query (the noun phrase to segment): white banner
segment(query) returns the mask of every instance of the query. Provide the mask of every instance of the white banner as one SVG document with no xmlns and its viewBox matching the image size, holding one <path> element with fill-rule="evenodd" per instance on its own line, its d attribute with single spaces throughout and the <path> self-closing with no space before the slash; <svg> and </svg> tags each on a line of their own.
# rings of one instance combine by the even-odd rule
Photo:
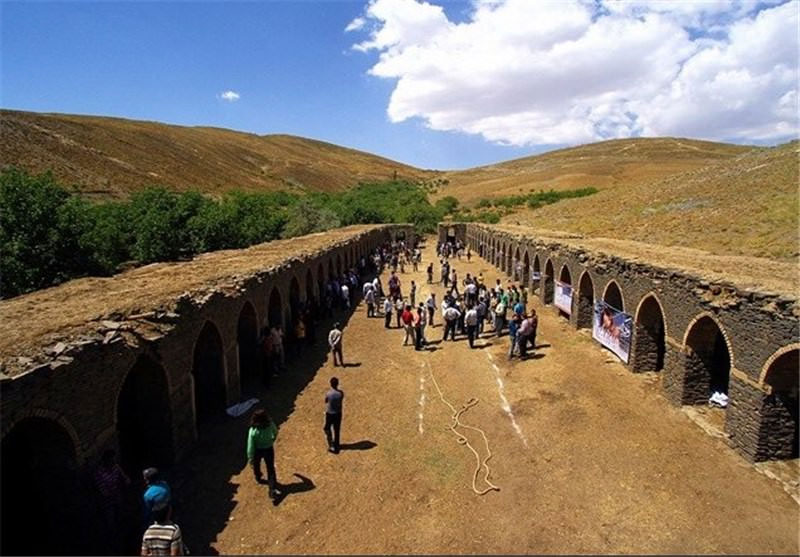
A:
<svg viewBox="0 0 800 557">
<path fill-rule="evenodd" d="M 592 336 L 596 340 L 609 349 L 624 362 L 628 363 L 631 343 L 633 321 L 631 316 L 615 309 L 600 300 L 595 303 Z"/>
<path fill-rule="evenodd" d="M 568 315 L 571 315 L 572 303 L 572 296 L 573 290 L 571 285 L 555 280 L 555 290 L 554 305 Z"/>
</svg>

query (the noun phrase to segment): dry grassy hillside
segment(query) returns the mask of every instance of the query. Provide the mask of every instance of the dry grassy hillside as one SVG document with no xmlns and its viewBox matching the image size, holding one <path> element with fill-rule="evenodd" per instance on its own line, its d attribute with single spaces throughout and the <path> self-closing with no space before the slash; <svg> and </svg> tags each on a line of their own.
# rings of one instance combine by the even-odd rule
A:
<svg viewBox="0 0 800 557">
<path fill-rule="evenodd" d="M 398 177 L 414 180 L 430 178 L 433 174 L 374 155 L 322 142 L 286 135 L 261 136 L 217 128 L 185 127 L 116 118 L 34 113 L 2 110 L 0 114 L 0 166 L 15 165 L 36 173 L 51 170 L 60 181 L 75 184 L 87 195 L 100 198 L 123 197 L 147 185 L 160 184 L 181 190 L 196 189 L 213 194 L 235 189 L 250 191 L 285 189 L 336 191 L 354 185 L 359 181 L 392 179 L 396 171 Z"/>
<path fill-rule="evenodd" d="M 795 141 L 778 147 L 753 149 L 732 158 L 724 158 L 715 164 L 659 179 L 609 185 L 593 196 L 563 201 L 534 211 L 526 209 L 503 218 L 502 222 L 611 238 L 634 240 L 660 245 L 692 247 L 717 254 L 742 255 L 780 259 L 796 259 L 800 251 L 798 228 L 800 169 L 800 143 Z"/>
<path fill-rule="evenodd" d="M 694 140 L 666 138 L 638 138 L 607 141 L 553 151 L 543 154 L 467 170 L 443 173 L 442 178 L 449 179 L 449 184 L 438 191 L 437 196 L 453 195 L 466 205 L 472 205 L 482 198 L 514 195 L 542 189 L 562 190 L 594 186 L 601 190 L 612 186 L 635 184 L 703 167 L 733 158 L 752 149 L 742 146 Z"/>
</svg>

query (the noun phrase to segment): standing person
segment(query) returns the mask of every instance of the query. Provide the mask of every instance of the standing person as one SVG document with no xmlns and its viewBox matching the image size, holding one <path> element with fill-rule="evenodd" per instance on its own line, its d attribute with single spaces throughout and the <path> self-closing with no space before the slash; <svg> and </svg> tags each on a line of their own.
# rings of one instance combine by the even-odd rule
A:
<svg viewBox="0 0 800 557">
<path fill-rule="evenodd" d="M 340 288 L 341 292 L 341 298 L 344 309 L 349 310 L 350 308 L 350 290 L 347 284 L 343 281 Z"/>
<path fill-rule="evenodd" d="M 465 315 L 465 324 L 470 348 L 474 348 L 474 342 L 476 335 L 478 320 L 478 314 L 475 306 L 469 305 Z"/>
<path fill-rule="evenodd" d="M 414 280 L 411 280 L 410 289 L 410 304 L 412 308 L 416 306 L 415 299 L 416 294 L 416 290 L 417 288 Z"/>
<path fill-rule="evenodd" d="M 428 343 L 425 336 L 425 331 L 427 323 L 427 312 L 421 301 L 417 309 L 418 317 L 418 337 L 420 341 L 420 345 L 427 345 Z"/>
<path fill-rule="evenodd" d="M 367 305 L 367 317 L 375 317 L 375 292 L 371 287 L 366 293 L 365 297 L 365 301 Z"/>
<path fill-rule="evenodd" d="M 171 506 L 167 505 L 153 512 L 153 522 L 146 530 L 143 535 L 140 556 L 179 556 L 185 554 L 181 531 L 178 525 L 171 521 Z"/>
<path fill-rule="evenodd" d="M 449 332 L 451 337 L 451 341 L 455 341 L 455 337 L 457 322 L 461 315 L 461 313 L 453 304 L 445 309 L 444 314 L 445 323 L 443 340 L 446 340 Z"/>
<path fill-rule="evenodd" d="M 403 302 L 402 298 L 397 298 L 395 305 L 396 321 L 397 328 L 401 328 L 402 316 L 405 306 L 404 302 Z"/>
<path fill-rule="evenodd" d="M 520 334 L 522 335 L 519 341 L 520 347 L 520 359 L 525 359 L 527 356 L 527 343 L 531 342 L 531 348 L 535 349 L 536 336 L 538 325 L 538 317 L 534 308 L 532 309 L 530 314 L 524 320 L 520 329 Z"/>
<path fill-rule="evenodd" d="M 515 312 L 508 324 L 510 344 L 508 355 L 508 359 L 512 359 L 518 348 L 520 348 L 520 357 L 522 357 L 521 345 L 525 336 L 519 331 L 522 320 L 521 316 Z"/>
<path fill-rule="evenodd" d="M 158 469 L 154 467 L 150 467 L 143 471 L 143 477 L 145 484 L 145 490 L 143 494 L 143 498 L 144 524 L 145 528 L 153 523 L 153 515 L 154 511 L 166 508 L 171 504 L 171 490 L 167 482 L 163 480 Z"/>
<path fill-rule="evenodd" d="M 487 305 L 485 299 L 481 296 L 478 301 L 476 308 L 478 321 L 477 330 L 478 336 L 484 332 L 484 322 L 486 318 L 487 314 Z"/>
<path fill-rule="evenodd" d="M 270 490 L 269 497 L 274 500 L 281 493 L 277 488 L 277 477 L 275 467 L 274 445 L 278 432 L 277 426 L 264 409 L 256 409 L 251 416 L 251 426 L 248 431 L 247 448 L 247 458 L 253 469 L 255 480 L 259 483 L 263 483 L 260 462 L 264 460 L 267 472 L 267 482 Z"/>
<path fill-rule="evenodd" d="M 469 263 L 471 260 L 471 258 L 472 254 L 470 249 L 468 246 L 466 254 L 467 260 Z"/>
<path fill-rule="evenodd" d="M 104 529 L 103 536 L 108 548 L 118 552 L 122 549 L 119 542 L 122 538 L 122 520 L 125 489 L 132 482 L 122 469 L 117 461 L 115 450 L 109 449 L 103 452 L 100 462 L 94 474 L 94 484 L 100 498 L 99 505 L 103 520 Z"/>
<path fill-rule="evenodd" d="M 451 278 L 452 288 L 450 291 L 452 294 L 454 291 L 456 298 L 460 296 L 460 294 L 458 290 L 458 277 L 457 273 L 455 269 L 452 269 L 452 273 Z"/>
<path fill-rule="evenodd" d="M 337 354 L 340 366 L 344 367 L 342 344 L 342 338 L 343 334 L 340 328 L 340 324 L 338 322 L 334 324 L 333 328 L 329 333 L 328 340 L 333 356 L 333 363 L 334 367 L 337 366 Z"/>
<path fill-rule="evenodd" d="M 434 315 L 436 308 L 435 293 L 431 292 L 428 297 L 426 301 L 426 305 L 428 313 L 428 324 L 432 327 L 434 327 Z"/>
<path fill-rule="evenodd" d="M 427 283 L 432 285 L 433 279 L 434 270 L 433 266 L 433 262 L 430 262 L 427 268 Z"/>
<path fill-rule="evenodd" d="M 502 331 L 505 323 L 506 311 L 506 306 L 501 296 L 494 310 L 494 327 L 497 337 L 502 336 Z"/>
<path fill-rule="evenodd" d="M 385 297 L 383 304 L 383 309 L 385 321 L 385 328 L 389 329 L 391 324 L 391 320 L 393 307 L 393 303 L 389 297 Z"/>
<path fill-rule="evenodd" d="M 342 406 L 344 395 L 343 391 L 338 388 L 339 382 L 338 377 L 332 377 L 330 380 L 331 389 L 326 393 L 325 398 L 326 408 L 324 430 L 328 445 L 328 451 L 337 455 L 340 448 L 340 432 L 342 416 Z"/>
<path fill-rule="evenodd" d="M 413 321 L 412 306 L 406 305 L 403 310 L 401 315 L 401 319 L 403 323 L 405 332 L 405 338 L 404 336 L 403 346 L 406 346 L 410 337 L 413 343 L 414 337 Z"/>
</svg>

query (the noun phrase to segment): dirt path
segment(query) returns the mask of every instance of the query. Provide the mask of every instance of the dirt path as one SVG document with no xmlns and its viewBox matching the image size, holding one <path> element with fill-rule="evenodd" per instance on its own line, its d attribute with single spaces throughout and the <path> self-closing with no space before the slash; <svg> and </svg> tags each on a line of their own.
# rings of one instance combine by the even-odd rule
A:
<svg viewBox="0 0 800 557">
<path fill-rule="evenodd" d="M 222 422 L 207 433 L 187 465 L 178 491 L 178 520 L 194 553 L 792 553 L 798 553 L 798 505 L 774 482 L 761 475 L 722 442 L 707 435 L 660 395 L 657 374 L 631 375 L 613 356 L 534 301 L 540 317 L 537 358 L 523 362 L 506 360 L 507 337 L 481 339 L 482 348 L 470 350 L 465 340 L 441 342 L 428 352 L 402 346 L 402 332 L 383 329 L 383 318 L 367 319 L 362 304 L 350 320 L 344 334 L 344 360 L 359 365 L 334 369 L 329 359 L 317 370 L 323 349 L 305 354 L 264 400 L 281 423 L 276 449 L 278 474 L 288 493 L 277 507 L 269 502 L 266 488 L 255 483 L 243 457 L 247 417 Z M 474 396 L 480 401 L 463 415 L 462 421 L 485 429 L 493 455 L 491 479 L 501 490 L 477 497 L 470 487 L 476 459 L 446 428 L 450 412 L 437 395 L 431 376 L 456 408 Z M 341 454 L 327 454 L 323 431 L 323 398 L 331 375 L 339 376 L 345 396 Z M 413 277 L 419 286 L 417 300 L 427 297 L 424 268 L 434 255 L 430 239 L 420 272 L 401 275 L 404 293 Z M 474 257 L 472 263 L 453 261 L 460 275 L 481 271 L 492 284 L 498 272 L 487 263 Z M 436 327 L 428 330 L 428 340 L 441 339 L 440 315 L 436 313 Z M 466 436 L 485 454 L 480 436 L 471 431 Z M 436 285 L 437 299 L 444 289 Z"/>
</svg>

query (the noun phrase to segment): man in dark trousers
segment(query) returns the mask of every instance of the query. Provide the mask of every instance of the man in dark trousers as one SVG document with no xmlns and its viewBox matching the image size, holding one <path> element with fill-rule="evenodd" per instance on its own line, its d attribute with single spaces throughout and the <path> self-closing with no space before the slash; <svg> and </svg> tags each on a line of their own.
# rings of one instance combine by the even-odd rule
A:
<svg viewBox="0 0 800 557">
<path fill-rule="evenodd" d="M 342 333 L 339 322 L 334 324 L 333 328 L 329 333 L 328 341 L 333 355 L 333 365 L 337 367 L 337 355 L 338 357 L 338 364 L 344 367 L 342 345 Z"/>
<path fill-rule="evenodd" d="M 328 449 L 330 453 L 338 454 L 340 441 L 340 431 L 342 416 L 342 405 L 344 394 L 338 387 L 339 382 L 337 377 L 332 377 L 330 380 L 331 389 L 326 393 L 325 397 L 326 409 L 324 429 L 329 447 Z"/>
</svg>

